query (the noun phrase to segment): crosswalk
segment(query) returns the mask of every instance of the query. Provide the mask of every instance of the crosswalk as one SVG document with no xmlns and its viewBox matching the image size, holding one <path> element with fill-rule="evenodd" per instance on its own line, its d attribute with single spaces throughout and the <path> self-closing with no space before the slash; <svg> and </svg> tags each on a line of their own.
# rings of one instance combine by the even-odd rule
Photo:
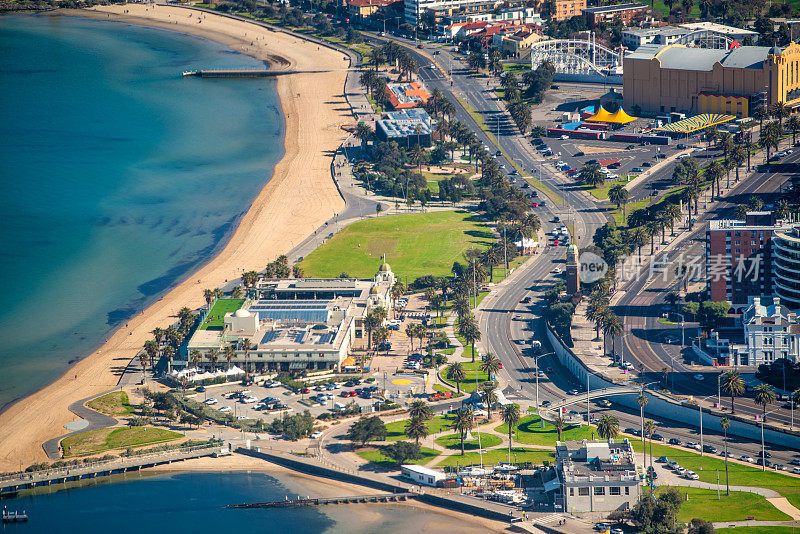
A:
<svg viewBox="0 0 800 534">
<path fill-rule="evenodd" d="M 564 519 L 562 515 L 557 513 L 553 513 L 534 519 L 533 522 L 534 524 L 547 525 L 556 523 L 562 519 Z"/>
</svg>

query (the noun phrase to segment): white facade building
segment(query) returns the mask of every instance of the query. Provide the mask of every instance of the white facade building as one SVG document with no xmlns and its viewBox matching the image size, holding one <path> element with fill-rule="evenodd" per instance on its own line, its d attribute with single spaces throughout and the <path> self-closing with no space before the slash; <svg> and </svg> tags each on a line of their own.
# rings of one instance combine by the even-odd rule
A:
<svg viewBox="0 0 800 534">
<path fill-rule="evenodd" d="M 402 476 L 406 477 L 419 484 L 434 487 L 436 487 L 437 483 L 447 478 L 443 472 L 412 464 L 402 465 L 401 470 Z"/>
<path fill-rule="evenodd" d="M 779 358 L 786 358 L 796 363 L 800 360 L 800 327 L 796 313 L 792 312 L 786 307 L 782 305 L 780 297 L 751 297 L 749 301 L 750 305 L 745 311 L 742 318 L 746 343 L 746 350 L 742 347 L 737 347 L 738 350 L 732 352 L 736 364 L 754 366 L 771 363 Z"/>
<path fill-rule="evenodd" d="M 652 44 L 667 45 L 672 44 L 683 36 L 693 31 L 685 28 L 669 26 L 664 27 L 648 28 L 627 28 L 622 33 L 622 43 L 627 49 L 634 50 L 643 45 Z"/>
</svg>

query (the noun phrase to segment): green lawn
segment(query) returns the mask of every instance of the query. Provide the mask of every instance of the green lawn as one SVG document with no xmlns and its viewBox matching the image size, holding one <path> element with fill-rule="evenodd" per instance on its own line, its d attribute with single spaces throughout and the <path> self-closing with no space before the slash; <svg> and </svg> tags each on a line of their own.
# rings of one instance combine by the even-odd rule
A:
<svg viewBox="0 0 800 534">
<path fill-rule="evenodd" d="M 745 486 L 769 488 L 778 492 L 788 499 L 795 507 L 800 507 L 800 479 L 769 470 L 762 472 L 761 467 L 745 465 L 729 461 L 729 481 L 731 486 Z M 653 442 L 652 451 L 654 459 L 664 456 L 679 463 L 683 467 L 696 472 L 702 481 L 716 483 L 718 469 L 721 484 L 725 485 L 725 463 L 723 459 L 715 455 L 700 456 L 699 454 L 659 444 Z M 642 452 L 642 444 L 640 440 L 630 439 L 636 451 Z M 651 448 L 648 443 L 648 455 Z"/>
<path fill-rule="evenodd" d="M 445 448 L 456 450 L 460 450 L 461 447 L 459 434 L 452 434 L 435 439 L 435 443 Z M 501 438 L 493 434 L 480 433 L 480 446 L 486 448 L 500 445 L 502 442 Z M 477 450 L 479 447 L 478 434 L 473 432 L 474 439 L 465 440 L 464 445 L 465 450 Z"/>
<path fill-rule="evenodd" d="M 105 414 L 115 416 L 133 414 L 135 409 L 130 405 L 127 393 L 123 391 L 115 391 L 94 399 L 86 404 L 92 409 Z"/>
<path fill-rule="evenodd" d="M 741 527 L 729 529 L 728 528 L 716 529 L 717 534 L 796 534 L 800 529 L 794 528 L 790 526 L 760 526 L 756 527 Z"/>
<path fill-rule="evenodd" d="M 554 461 L 554 453 L 544 450 L 529 449 L 518 447 L 512 447 L 511 462 L 515 462 L 519 463 L 528 462 L 541 465 L 546 461 Z M 448 457 L 438 464 L 438 466 L 451 466 L 460 465 L 464 466 L 475 465 L 479 465 L 481 460 L 481 455 L 477 452 L 469 452 L 464 455 L 456 454 Z M 483 453 L 482 457 L 484 465 L 495 464 L 508 461 L 508 448 L 502 448 L 496 449 Z"/>
<path fill-rule="evenodd" d="M 360 457 L 370 462 L 378 464 L 388 468 L 398 466 L 395 462 L 386 457 L 379 449 L 357 451 L 357 453 Z M 440 454 L 439 452 L 429 448 L 421 447 L 422 457 L 416 460 L 409 460 L 405 463 L 424 465 Z"/>
<path fill-rule="evenodd" d="M 628 203 L 625 207 L 625 212 L 626 216 L 631 213 L 638 209 L 646 208 L 649 204 L 649 199 L 644 199 L 642 200 Z M 622 219 L 623 217 L 623 211 L 621 206 L 619 209 L 614 208 L 612 215 L 616 224 L 620 227 L 624 226 Z"/>
<path fill-rule="evenodd" d="M 86 455 L 108 450 L 132 447 L 137 447 L 170 441 L 182 437 L 182 434 L 159 428 L 149 427 L 115 427 L 95 430 L 74 435 L 63 439 L 61 443 L 62 447 L 65 452 L 64 456 L 69 457 Z"/>
<path fill-rule="evenodd" d="M 488 377 L 486 373 L 479 370 L 479 368 L 482 362 L 479 358 L 474 363 L 470 361 L 461 362 L 462 367 L 466 376 L 466 380 L 459 385 L 462 392 L 470 393 L 476 390 L 476 376 L 477 378 L 478 386 L 487 381 Z M 465 348 L 464 357 L 471 358 L 471 348 Z M 441 376 L 446 379 L 449 366 L 443 370 Z"/>
<path fill-rule="evenodd" d="M 621 180 L 609 181 L 600 186 L 594 187 L 587 184 L 580 186 L 580 189 L 584 190 L 588 192 L 593 196 L 598 199 L 603 200 L 607 200 L 610 188 L 618 184 L 625 185 L 628 181 L 623 179 Z"/>
<path fill-rule="evenodd" d="M 394 273 L 400 277 L 409 281 L 424 275 L 444 276 L 450 274 L 453 262 L 461 258 L 463 252 L 471 247 L 486 248 L 494 241 L 491 231 L 474 215 L 465 211 L 443 211 L 427 213 L 387 216 L 361 221 L 348 226 L 304 259 L 300 264 L 308 276 L 334 277 L 343 272 L 355 277 L 367 278 L 375 275 L 384 254 Z"/>
<path fill-rule="evenodd" d="M 409 439 L 405 432 L 405 426 L 408 420 L 402 420 L 386 424 L 386 426 L 388 433 L 385 441 L 397 441 L 405 439 Z M 452 423 L 452 420 L 450 416 L 437 416 L 428 421 L 428 429 L 430 434 L 434 434 L 450 428 Z"/>
<path fill-rule="evenodd" d="M 541 428 L 541 418 L 537 415 L 529 415 L 522 418 L 517 427 L 516 435 L 513 438 L 513 442 L 518 443 L 536 445 L 554 446 L 558 438 L 558 433 L 554 426 L 549 422 L 545 422 L 544 428 Z M 567 426 L 562 431 L 562 441 L 586 439 L 591 439 L 593 428 L 588 426 Z M 504 424 L 494 429 L 497 433 L 508 434 L 508 426 Z"/>
<path fill-rule="evenodd" d="M 224 321 L 224 317 L 226 313 L 232 313 L 239 309 L 244 304 L 244 299 L 218 299 L 214 304 L 212 308 L 207 315 L 205 321 L 200 325 L 199 329 L 222 329 Z"/>
<path fill-rule="evenodd" d="M 725 496 L 725 487 L 721 484 L 720 500 L 717 500 L 717 490 L 686 487 L 675 487 L 683 496 L 688 495 L 688 500 L 683 500 L 678 516 L 678 521 L 687 523 L 695 517 L 714 522 L 743 521 L 752 516 L 755 520 L 772 521 L 778 521 L 791 520 L 791 517 L 778 510 L 761 495 L 747 492 L 731 492 L 729 496 Z M 656 491 L 662 491 L 668 486 L 662 486 Z"/>
</svg>

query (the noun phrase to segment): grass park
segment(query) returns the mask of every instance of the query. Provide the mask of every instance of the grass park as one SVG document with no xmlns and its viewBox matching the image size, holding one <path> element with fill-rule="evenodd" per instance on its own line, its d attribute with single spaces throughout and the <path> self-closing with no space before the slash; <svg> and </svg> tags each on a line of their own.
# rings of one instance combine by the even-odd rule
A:
<svg viewBox="0 0 800 534">
<path fill-rule="evenodd" d="M 362 458 L 367 461 L 387 468 L 396 467 L 396 462 L 395 462 L 384 455 L 381 450 L 376 448 L 377 449 L 367 449 L 358 451 L 357 454 Z M 421 447 L 421 458 L 414 460 L 407 460 L 406 463 L 421 465 L 427 464 L 441 453 L 429 448 Z"/>
<path fill-rule="evenodd" d="M 405 433 L 405 427 L 408 420 L 402 420 L 400 421 L 396 421 L 386 424 L 387 434 L 386 441 L 398 441 L 410 438 Z M 444 415 L 442 416 L 437 416 L 427 421 L 427 423 L 429 434 L 435 434 L 451 428 L 453 420 L 451 416 Z"/>
<path fill-rule="evenodd" d="M 306 257 L 300 264 L 307 276 L 322 277 L 336 277 L 343 271 L 354 277 L 368 278 L 374 275 L 384 253 L 394 273 L 402 279 L 409 281 L 424 275 L 444 276 L 450 274 L 454 258 L 460 258 L 463 252 L 470 248 L 486 248 L 493 242 L 492 232 L 472 213 L 460 210 L 386 216 L 356 222 L 343 229 Z"/>
<path fill-rule="evenodd" d="M 488 380 L 488 375 L 479 369 L 482 363 L 480 359 L 476 359 L 474 363 L 470 361 L 460 362 L 465 374 L 465 380 L 459 384 L 461 392 L 470 393 L 476 391 L 476 379 L 479 386 Z M 463 356 L 466 358 L 471 358 L 471 348 L 466 346 Z M 441 371 L 441 376 L 445 378 L 447 377 L 449 366 Z"/>
<path fill-rule="evenodd" d="M 478 435 L 480 435 L 480 447 L 484 448 L 493 447 L 502 444 L 502 439 L 495 434 L 482 433 L 470 433 L 470 439 L 464 441 L 464 447 L 465 451 L 470 450 L 477 450 L 479 447 Z M 438 437 L 435 441 L 436 444 L 444 448 L 460 451 L 461 445 L 459 433 Z"/>
<path fill-rule="evenodd" d="M 207 329 L 222 329 L 226 312 L 227 313 L 232 313 L 239 309 L 244 304 L 244 299 L 217 299 L 203 322 L 198 329 L 204 330 Z"/>
<path fill-rule="evenodd" d="M 115 449 L 133 448 L 167 442 L 183 437 L 183 434 L 163 429 L 151 427 L 113 427 L 90 431 L 66 437 L 61 443 L 65 458 L 78 456 L 82 456 Z"/>
<path fill-rule="evenodd" d="M 718 534 L 796 534 L 797 532 L 796 527 L 786 526 L 756 526 L 752 527 L 722 528 L 715 529 Z"/>
<path fill-rule="evenodd" d="M 88 407 L 98 412 L 112 416 L 116 416 L 129 415 L 134 413 L 134 408 L 130 405 L 127 393 L 123 391 L 113 391 L 90 401 L 87 404 Z"/>
<path fill-rule="evenodd" d="M 764 497 L 755 493 L 731 491 L 730 495 L 726 497 L 724 484 L 722 485 L 719 500 L 717 500 L 717 490 L 679 486 L 675 488 L 687 498 L 682 502 L 678 516 L 678 521 L 687 522 L 694 518 L 706 518 L 713 517 L 714 522 L 733 521 L 743 521 L 750 517 L 763 521 L 779 521 L 792 520 L 789 516 L 776 508 Z M 657 492 L 663 491 L 666 486 L 658 488 Z"/>
<path fill-rule="evenodd" d="M 541 420 L 539 416 L 534 414 L 522 418 L 518 424 L 516 431 L 512 436 L 514 442 L 528 445 L 549 446 L 555 447 L 558 436 L 556 428 L 550 422 L 545 422 L 544 428 L 541 427 Z M 593 427 L 568 425 L 562 431 L 562 441 L 578 440 L 583 439 L 591 439 Z M 496 432 L 507 435 L 508 431 L 508 425 L 503 424 L 495 428 Z"/>
<path fill-rule="evenodd" d="M 437 464 L 437 466 L 460 466 L 479 465 L 482 459 L 483 465 L 490 465 L 509 461 L 509 453 L 507 447 L 503 447 L 484 452 L 482 455 L 477 452 L 469 452 L 464 455 L 456 454 L 449 456 Z M 512 447 L 510 459 L 512 463 L 524 463 L 528 462 L 539 465 L 543 465 L 545 461 L 553 463 L 555 456 L 553 452 L 546 450 L 517 447 Z"/>
<path fill-rule="evenodd" d="M 800 507 L 800 479 L 773 471 L 762 471 L 759 466 L 744 465 L 740 463 L 729 461 L 728 466 L 729 482 L 731 486 L 746 486 L 767 488 L 776 491 L 789 500 L 793 506 Z M 707 455 L 702 456 L 696 453 L 659 444 L 653 442 L 652 447 L 653 460 L 663 456 L 675 461 L 684 468 L 694 471 L 699 475 L 701 481 L 712 483 L 717 483 L 717 472 L 719 472 L 720 482 L 724 487 L 725 479 L 725 460 L 717 456 Z M 636 452 L 643 452 L 643 445 L 641 440 L 629 438 Z M 649 441 L 647 447 L 647 454 L 651 453 Z"/>
</svg>

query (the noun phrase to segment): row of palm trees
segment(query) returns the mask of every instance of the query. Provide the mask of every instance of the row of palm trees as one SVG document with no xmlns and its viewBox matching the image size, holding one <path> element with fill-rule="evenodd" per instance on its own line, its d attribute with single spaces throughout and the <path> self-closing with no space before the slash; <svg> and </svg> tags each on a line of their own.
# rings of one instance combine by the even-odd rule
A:
<svg viewBox="0 0 800 534">
<path fill-rule="evenodd" d="M 171 363 L 184 340 L 190 333 L 197 323 L 198 317 L 189 308 L 185 307 L 178 312 L 178 322 L 166 329 L 156 327 L 153 331 L 153 339 L 146 340 L 138 357 L 142 369 L 143 377 L 148 366 L 155 366 L 156 362 L 162 357 L 166 359 L 168 373 L 171 368 Z"/>
<path fill-rule="evenodd" d="M 610 308 L 610 304 L 609 295 L 612 281 L 607 278 L 599 280 L 589 297 L 586 312 L 586 318 L 595 324 L 596 334 L 597 338 L 599 338 L 601 330 L 604 336 L 604 346 L 606 346 L 609 335 L 612 341 L 612 353 L 616 353 L 615 346 L 615 341 L 616 337 L 622 335 L 624 331 L 624 326 L 622 320 Z"/>
</svg>

